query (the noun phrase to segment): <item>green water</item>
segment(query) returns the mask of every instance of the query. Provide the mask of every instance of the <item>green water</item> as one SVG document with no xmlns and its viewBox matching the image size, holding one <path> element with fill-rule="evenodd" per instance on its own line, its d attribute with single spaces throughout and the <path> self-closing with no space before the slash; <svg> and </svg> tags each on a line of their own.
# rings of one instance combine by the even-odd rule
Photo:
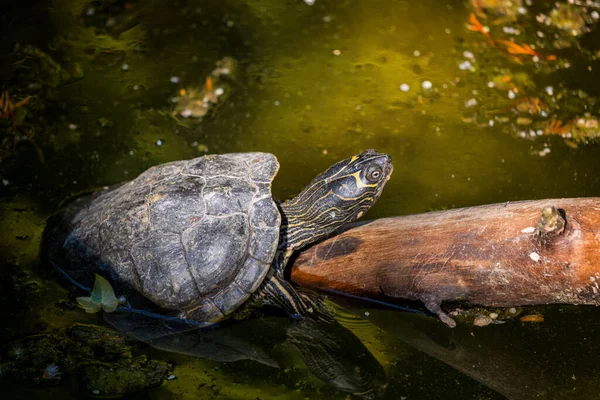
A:
<svg viewBox="0 0 600 400">
<path fill-rule="evenodd" d="M 43 272 L 36 257 L 45 219 L 72 195 L 133 178 L 151 165 L 213 153 L 264 151 L 276 154 L 282 166 L 273 188 L 277 198 L 289 198 L 331 163 L 370 147 L 392 155 L 395 170 L 385 193 L 366 217 L 376 218 L 507 201 L 559 197 L 600 196 L 600 148 L 594 139 L 572 141 L 557 135 L 529 136 L 547 119 L 596 118 L 599 90 L 596 54 L 600 41 L 591 19 L 587 31 L 562 50 L 550 47 L 558 29 L 536 23 L 538 13 L 550 14 L 551 4 L 522 5 L 526 12 L 515 21 L 494 25 L 489 18 L 492 34 L 501 35 L 502 25 L 520 28 L 517 43 L 537 43 L 540 54 L 557 54 L 558 61 L 516 60 L 488 44 L 483 35 L 465 28 L 472 6 L 464 1 L 318 0 L 312 7 L 299 0 L 261 0 L 98 2 L 56 0 L 11 2 L 2 12 L 2 84 L 15 102 L 30 95 L 22 125 L 36 136 L 13 147 L 13 136 L 3 137 L 0 233 L 2 308 L 2 337 L 5 342 L 25 335 L 62 329 L 76 321 L 101 322 L 77 309 L 63 311 L 55 305 L 69 295 Z M 366 321 L 347 324 L 386 371 L 387 388 L 381 397 L 481 399 L 512 398 L 598 398 L 594 389 L 600 375 L 594 356 L 599 350 L 600 328 L 596 308 L 555 306 L 539 309 L 547 318 L 543 325 L 525 325 L 515 322 L 479 329 L 466 325 L 451 331 L 432 318 L 383 310 L 358 310 Z M 140 351 L 173 362 L 176 379 L 144 394 L 154 398 L 344 398 L 348 395 L 316 380 L 294 351 L 283 351 L 277 356 L 283 368 L 275 369 L 250 361 L 222 363 L 140 347 Z M 235 78 L 227 81 L 226 95 L 202 120 L 172 116 L 179 89 L 202 89 L 217 60 L 232 56 L 238 63 Z M 520 124 L 507 90 L 487 85 L 496 77 L 509 75 L 519 87 L 518 95 L 540 98 L 549 105 L 548 117 L 532 116 L 532 125 Z M 14 388 L 14 398 L 78 396 L 67 384 L 44 389 Z M 458 68 L 469 59 L 474 70 Z M 432 89 L 422 89 L 424 80 L 432 83 Z M 409 84 L 410 91 L 400 91 L 400 84 Z M 527 77 L 519 84 L 517 73 Z"/>
</svg>

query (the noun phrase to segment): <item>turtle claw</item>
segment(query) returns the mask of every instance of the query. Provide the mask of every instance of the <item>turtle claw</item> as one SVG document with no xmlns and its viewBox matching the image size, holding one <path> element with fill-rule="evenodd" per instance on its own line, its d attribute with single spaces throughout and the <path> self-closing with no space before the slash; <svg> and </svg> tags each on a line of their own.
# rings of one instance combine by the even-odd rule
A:
<svg viewBox="0 0 600 400">
<path fill-rule="evenodd" d="M 425 307 L 432 313 L 438 316 L 441 321 L 449 327 L 452 328 L 456 327 L 456 322 L 446 313 L 441 309 L 441 302 L 436 299 L 429 299 L 424 301 Z"/>
</svg>

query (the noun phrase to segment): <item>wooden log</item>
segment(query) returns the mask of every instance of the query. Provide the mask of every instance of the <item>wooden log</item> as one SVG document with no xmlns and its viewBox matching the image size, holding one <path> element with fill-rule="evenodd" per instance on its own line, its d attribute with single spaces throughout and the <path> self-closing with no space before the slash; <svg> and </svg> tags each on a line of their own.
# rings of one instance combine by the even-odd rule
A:
<svg viewBox="0 0 600 400">
<path fill-rule="evenodd" d="M 331 289 L 374 299 L 381 297 L 422 301 L 426 307 L 449 326 L 455 326 L 455 321 L 440 308 L 443 301 L 460 300 L 476 305 L 505 307 L 523 305 L 563 303 L 574 304 L 600 304 L 600 198 L 572 198 L 513 202 L 389 218 L 355 224 L 348 229 L 299 253 L 291 268 L 291 279 L 300 285 L 317 289 Z"/>
</svg>

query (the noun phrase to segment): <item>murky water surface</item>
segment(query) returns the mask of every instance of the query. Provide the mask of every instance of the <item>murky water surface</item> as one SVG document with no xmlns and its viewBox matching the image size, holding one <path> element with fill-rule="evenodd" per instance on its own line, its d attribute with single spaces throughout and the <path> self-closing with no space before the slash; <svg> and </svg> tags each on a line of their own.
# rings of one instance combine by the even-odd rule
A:
<svg viewBox="0 0 600 400">
<path fill-rule="evenodd" d="M 72 305 L 73 298 L 37 260 L 44 220 L 71 196 L 130 179 L 152 165 L 214 153 L 262 151 L 275 153 L 282 164 L 273 188 L 277 198 L 288 199 L 331 163 L 370 147 L 392 155 L 395 168 L 392 180 L 368 219 L 515 200 L 600 195 L 597 97 L 600 93 L 597 67 L 599 5 L 582 2 L 494 1 L 317 0 L 312 6 L 301 0 L 78 1 L 13 2 L 2 10 L 2 85 L 15 109 L 2 108 L 1 212 L 0 231 L 3 359 L 15 363 L 28 346 L 13 342 L 29 335 L 58 334 L 75 323 L 104 324 L 97 314 L 89 315 Z M 516 320 L 479 329 L 464 323 L 452 331 L 431 317 L 345 304 L 359 317 L 340 310 L 339 325 L 330 329 L 291 323 L 284 318 L 251 321 L 193 338 L 176 348 L 157 339 L 134 343 L 133 355 L 169 362 L 168 381 L 136 398 L 346 398 L 350 393 L 369 392 L 362 397 L 487 399 L 514 398 L 597 398 L 599 339 L 598 309 L 590 307 L 555 306 L 535 309 L 546 317 L 543 324 L 522 324 Z M 9 383 L 12 398 L 74 398 L 81 394 L 100 395 L 92 385 L 71 386 L 84 367 L 49 358 L 62 372 L 56 378 L 32 367 L 28 373 L 39 377 L 17 386 Z M 314 354 L 329 354 L 334 373 L 325 370 Z M 102 334 L 89 347 L 108 341 Z"/>
</svg>

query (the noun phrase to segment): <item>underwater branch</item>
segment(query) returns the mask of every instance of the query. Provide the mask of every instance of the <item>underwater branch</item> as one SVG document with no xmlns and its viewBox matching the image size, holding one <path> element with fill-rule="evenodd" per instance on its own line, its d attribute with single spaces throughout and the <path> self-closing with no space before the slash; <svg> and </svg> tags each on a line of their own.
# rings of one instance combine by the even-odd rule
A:
<svg viewBox="0 0 600 400">
<path fill-rule="evenodd" d="M 443 301 L 465 301 L 471 304 L 492 307 L 561 303 L 566 304 L 600 304 L 600 198 L 572 198 L 513 202 L 441 211 L 382 219 L 354 224 L 347 230 L 301 252 L 294 262 L 291 271 L 291 280 L 303 286 L 324 290 L 331 289 L 374 299 L 404 299 L 422 301 L 428 309 L 449 326 L 455 326 L 455 321 L 442 310 L 441 305 Z"/>
</svg>

